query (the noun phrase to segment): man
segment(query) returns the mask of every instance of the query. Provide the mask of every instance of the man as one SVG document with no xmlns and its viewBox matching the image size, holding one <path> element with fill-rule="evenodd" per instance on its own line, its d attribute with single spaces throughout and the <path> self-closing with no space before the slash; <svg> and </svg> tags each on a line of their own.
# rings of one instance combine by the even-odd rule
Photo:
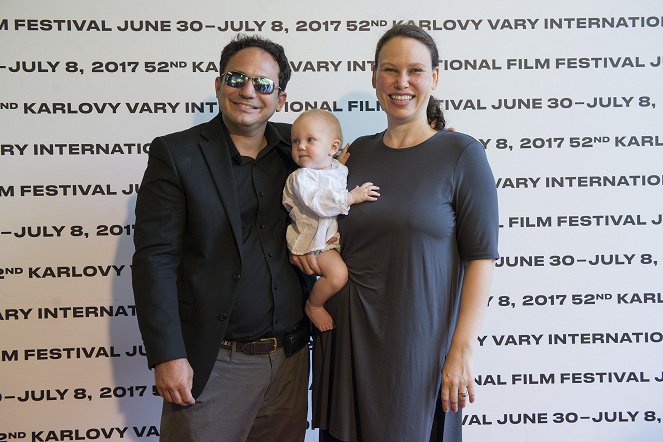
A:
<svg viewBox="0 0 663 442">
<path fill-rule="evenodd" d="M 139 323 L 150 367 L 154 367 L 156 389 L 164 399 L 161 426 L 162 441 L 303 441 L 307 425 L 308 350 L 294 351 L 306 347 L 307 339 L 290 350 L 294 352 L 289 358 L 284 353 L 284 337 L 291 337 L 302 321 L 304 298 L 300 275 L 289 263 L 285 239 L 288 216 L 281 203 L 283 184 L 294 167 L 290 155 L 290 126 L 267 121 L 286 103 L 285 90 L 291 71 L 282 46 L 256 36 L 238 36 L 222 50 L 219 76 L 214 83 L 221 113 L 207 123 L 155 139 L 151 145 L 149 160 L 136 204 L 135 254 L 133 260 L 133 285 Z"/>
</svg>

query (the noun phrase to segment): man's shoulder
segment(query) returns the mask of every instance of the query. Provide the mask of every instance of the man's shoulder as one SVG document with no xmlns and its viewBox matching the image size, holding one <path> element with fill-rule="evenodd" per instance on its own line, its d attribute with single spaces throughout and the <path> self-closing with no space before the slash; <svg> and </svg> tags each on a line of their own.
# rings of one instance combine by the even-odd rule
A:
<svg viewBox="0 0 663 442">
<path fill-rule="evenodd" d="M 159 137 L 169 142 L 177 142 L 178 144 L 186 140 L 193 140 L 201 137 L 203 133 L 214 129 L 217 118 L 216 117 L 211 120 L 188 128 L 179 131 L 166 134 Z"/>
<path fill-rule="evenodd" d="M 274 129 L 279 135 L 283 140 L 289 143 L 291 138 L 291 129 L 292 125 L 290 123 L 271 122 L 267 123 L 274 128 Z"/>
</svg>

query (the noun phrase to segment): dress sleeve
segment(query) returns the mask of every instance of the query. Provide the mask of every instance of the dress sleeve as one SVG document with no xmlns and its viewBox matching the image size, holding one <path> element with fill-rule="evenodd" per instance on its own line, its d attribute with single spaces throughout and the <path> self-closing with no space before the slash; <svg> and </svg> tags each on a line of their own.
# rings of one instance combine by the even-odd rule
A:
<svg viewBox="0 0 663 442">
<path fill-rule="evenodd" d="M 309 169 L 303 168 L 294 173 L 291 191 L 294 197 L 293 199 L 306 207 L 320 217 L 332 217 L 341 214 L 347 214 L 349 210 L 349 206 L 347 201 L 348 193 L 347 189 L 337 189 L 332 187 L 329 180 L 321 179 L 319 174 Z"/>
<path fill-rule="evenodd" d="M 498 259 L 498 240 L 499 222 L 497 193 L 494 177 L 488 162 L 483 145 L 474 139 L 464 149 L 460 156 L 454 172 L 454 202 L 456 213 L 457 239 L 461 260 Z"/>
</svg>

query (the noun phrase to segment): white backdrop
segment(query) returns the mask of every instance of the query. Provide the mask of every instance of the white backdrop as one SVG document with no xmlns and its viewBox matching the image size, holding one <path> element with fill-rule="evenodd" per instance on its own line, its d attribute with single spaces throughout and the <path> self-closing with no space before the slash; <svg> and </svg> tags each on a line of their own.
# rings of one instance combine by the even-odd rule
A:
<svg viewBox="0 0 663 442">
<path fill-rule="evenodd" d="M 217 111 L 213 88 L 220 49 L 239 31 L 260 34 L 283 44 L 295 70 L 288 88 L 288 106 L 274 120 L 291 122 L 305 106 L 329 107 L 340 118 L 348 141 L 386 126 L 370 85 L 370 64 L 377 39 L 395 21 L 410 21 L 428 28 L 439 44 L 442 70 L 438 97 L 445 99 L 449 124 L 484 141 L 497 183 L 501 216 L 500 259 L 486 318 L 476 349 L 477 402 L 466 409 L 466 441 L 659 441 L 663 439 L 663 275 L 663 87 L 663 9 L 657 0 L 612 1 L 474 1 L 356 2 L 195 2 L 117 0 L 113 2 L 4 0 L 0 8 L 0 440 L 157 440 L 160 400 L 152 394 L 153 379 L 142 356 L 130 285 L 135 192 L 142 175 L 152 137 L 209 120 Z"/>
</svg>

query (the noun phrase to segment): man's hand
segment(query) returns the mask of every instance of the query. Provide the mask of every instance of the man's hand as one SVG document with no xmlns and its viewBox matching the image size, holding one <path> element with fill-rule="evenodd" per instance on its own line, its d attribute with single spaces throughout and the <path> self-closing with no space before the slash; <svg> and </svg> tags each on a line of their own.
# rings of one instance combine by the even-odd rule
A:
<svg viewBox="0 0 663 442">
<path fill-rule="evenodd" d="M 290 255 L 290 262 L 298 268 L 299 270 L 308 275 L 320 275 L 321 271 L 318 265 L 316 257 L 313 253 L 309 253 L 304 255 Z M 332 238 L 335 240 L 337 238 Z"/>
<path fill-rule="evenodd" d="M 193 377 L 193 370 L 186 357 L 161 363 L 155 366 L 155 383 L 158 393 L 167 401 L 181 406 L 192 405 L 195 401 L 191 393 Z"/>
<path fill-rule="evenodd" d="M 295 265 L 299 270 L 308 275 L 320 275 L 321 271 L 317 263 L 316 254 L 310 253 L 303 255 L 290 255 L 290 260 L 291 264 Z M 333 236 L 327 240 L 326 244 L 335 244 L 338 240 L 336 236 Z"/>
</svg>

